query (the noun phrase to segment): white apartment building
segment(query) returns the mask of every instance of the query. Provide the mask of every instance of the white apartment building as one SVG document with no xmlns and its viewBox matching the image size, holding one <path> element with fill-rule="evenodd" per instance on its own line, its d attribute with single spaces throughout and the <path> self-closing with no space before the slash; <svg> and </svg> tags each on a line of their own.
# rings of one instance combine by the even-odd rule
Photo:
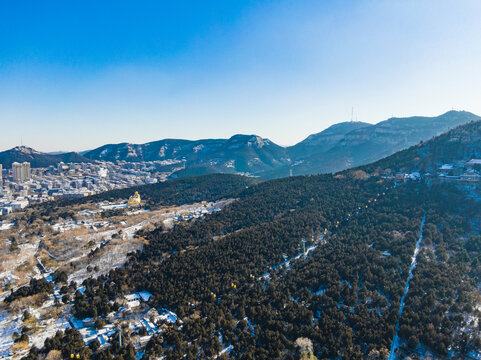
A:
<svg viewBox="0 0 481 360">
<path fill-rule="evenodd" d="M 19 163 L 15 161 L 12 165 L 12 173 L 13 181 L 16 182 L 23 182 L 29 180 L 31 176 L 31 172 L 30 163 L 28 162 Z"/>
</svg>

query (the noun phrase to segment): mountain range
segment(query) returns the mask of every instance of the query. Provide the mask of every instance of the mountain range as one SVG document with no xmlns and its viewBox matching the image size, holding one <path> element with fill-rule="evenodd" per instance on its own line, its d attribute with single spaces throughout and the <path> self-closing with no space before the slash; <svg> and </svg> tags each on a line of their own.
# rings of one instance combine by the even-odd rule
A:
<svg viewBox="0 0 481 360">
<path fill-rule="evenodd" d="M 380 159 L 445 132 L 459 125 L 481 119 L 481 117 L 465 111 L 450 111 L 437 117 L 423 117 L 391 118 L 374 125 L 361 122 L 346 122 L 335 124 L 319 133 L 313 134 L 294 146 L 286 147 L 279 146 L 270 140 L 256 135 L 235 135 L 228 139 L 211 139 L 197 140 L 167 139 L 141 144 L 122 143 L 118 144 L 108 144 L 81 154 L 71 153 L 64 153 L 56 155 L 40 153 L 24 147 L 19 147 L 0 153 L 0 161 L 5 167 L 9 167 L 13 161 L 30 161 L 33 167 L 47 166 L 58 162 L 107 161 L 161 161 L 165 171 L 175 165 L 184 164 L 183 169 L 174 173 L 172 177 L 181 177 L 214 173 L 235 173 L 248 174 L 268 179 L 292 175 L 300 175 L 335 172 L 369 163 Z"/>
</svg>

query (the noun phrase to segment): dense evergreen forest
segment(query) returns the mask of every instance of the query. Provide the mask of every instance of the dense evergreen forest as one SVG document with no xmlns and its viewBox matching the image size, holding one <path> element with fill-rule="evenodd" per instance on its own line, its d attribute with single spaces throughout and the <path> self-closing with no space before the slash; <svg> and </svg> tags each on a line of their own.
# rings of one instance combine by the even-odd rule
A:
<svg viewBox="0 0 481 360">
<path fill-rule="evenodd" d="M 430 172 L 433 176 L 441 164 L 456 162 L 460 160 L 469 160 L 472 158 L 481 158 L 481 121 L 475 121 L 457 127 L 426 142 L 422 142 L 407 149 L 370 164 L 359 168 L 370 173 L 390 173 L 398 171 L 413 171 Z"/>
<path fill-rule="evenodd" d="M 112 270 L 109 275 L 86 280 L 84 293 L 65 288 L 75 299 L 73 311 L 77 318 L 104 317 L 118 307 L 118 299 L 133 291 L 147 290 L 153 294 L 148 305 L 157 308 L 167 308 L 176 312 L 182 321 L 175 324 L 163 324 L 164 330 L 148 342 L 142 358 L 203 359 L 216 357 L 222 349 L 232 345 L 230 352 L 225 352 L 218 358 L 253 359 L 296 359 L 302 356 L 295 342 L 301 338 L 311 339 L 313 345 L 312 354 L 319 359 L 386 359 L 396 330 L 402 295 L 425 212 L 424 236 L 400 323 L 399 335 L 403 341 L 400 351 L 407 356 L 422 345 L 442 358 L 451 349 L 460 359 L 472 351 L 480 351 L 479 326 L 467 332 L 458 331 L 468 325 L 468 316 L 480 317 L 474 308 L 477 301 L 475 290 L 481 274 L 481 242 L 476 230 L 481 213 L 479 204 L 452 185 L 418 182 L 396 183 L 372 174 L 347 171 L 340 174 L 286 178 L 253 185 L 231 186 L 239 199 L 221 211 L 197 220 L 178 224 L 170 232 L 159 229 L 141 234 L 149 240 L 143 250 L 131 254 L 124 267 Z M 122 329 L 123 347 L 115 346 L 100 348 L 93 342 L 89 347 L 82 345 L 75 330 L 60 333 L 45 343 L 44 349 L 33 349 L 27 358 L 40 358 L 53 349 L 69 355 L 73 347 L 83 358 L 106 359 L 135 359 L 135 351 L 130 341 L 129 329 Z M 188 189 L 182 201 L 192 198 L 195 191 Z M 302 254 L 303 239 L 310 252 Z M 208 181 L 216 184 L 214 175 Z"/>
<path fill-rule="evenodd" d="M 480 300 L 473 288 L 477 287 L 481 278 L 481 244 L 477 222 L 480 216 L 480 206 L 472 199 L 459 200 L 463 198 L 462 192 L 451 185 L 433 186 L 430 193 L 426 223 L 423 234 L 423 248 L 418 257 L 418 262 L 406 301 L 406 308 L 400 323 L 400 334 L 404 339 L 408 339 L 408 347 L 414 349 L 420 342 L 433 350 L 438 354 L 446 355 L 450 347 L 458 352 L 464 358 L 470 353 L 481 351 L 481 339 L 480 332 L 481 318 L 478 311 L 478 329 L 469 326 L 469 317 L 465 314 L 472 314 Z M 462 328 L 466 331 L 456 331 Z"/>
</svg>

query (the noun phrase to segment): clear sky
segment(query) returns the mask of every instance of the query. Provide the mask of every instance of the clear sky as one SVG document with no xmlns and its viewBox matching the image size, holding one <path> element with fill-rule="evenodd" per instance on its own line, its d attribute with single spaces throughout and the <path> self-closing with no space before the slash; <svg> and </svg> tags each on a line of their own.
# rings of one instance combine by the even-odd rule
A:
<svg viewBox="0 0 481 360">
<path fill-rule="evenodd" d="M 453 108 L 481 114 L 481 1 L 477 0 L 374 0 L 252 1 L 246 0 L 140 1 L 11 1 L 0 1 L 0 151 L 17 145 L 21 142 L 42 151 L 85 150 L 107 143 L 126 142 L 140 143 L 167 138 L 225 138 L 237 133 L 257 134 L 283 145 L 290 145 L 334 123 L 350 120 L 352 105 L 358 120 L 374 123 L 393 116 L 438 115 Z"/>
</svg>

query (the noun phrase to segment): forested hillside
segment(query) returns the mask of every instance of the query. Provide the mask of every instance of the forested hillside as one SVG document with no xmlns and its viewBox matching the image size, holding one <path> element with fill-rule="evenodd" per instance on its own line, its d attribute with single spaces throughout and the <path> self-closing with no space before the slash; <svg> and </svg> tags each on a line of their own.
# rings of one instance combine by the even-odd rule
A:
<svg viewBox="0 0 481 360">
<path fill-rule="evenodd" d="M 124 267 L 112 270 L 108 275 L 84 281 L 85 290 L 81 292 L 72 287 L 65 290 L 74 298 L 73 313 L 77 319 L 94 318 L 108 320 L 108 314 L 119 309 L 124 295 L 138 291 L 150 291 L 149 306 L 156 309 L 167 309 L 176 313 L 179 318 L 174 322 L 161 322 L 162 332 L 152 336 L 142 351 L 133 348 L 139 335 L 126 328 L 122 329 L 123 346 L 119 347 L 115 335 L 109 347 L 84 346 L 78 341 L 75 350 L 64 344 L 77 336 L 75 330 L 59 334 L 42 349 L 31 351 L 29 358 L 36 358 L 56 349 L 67 355 L 72 351 L 97 359 L 117 358 L 132 359 L 136 353 L 144 358 L 191 359 L 221 358 L 250 359 L 302 359 L 307 355 L 321 359 L 395 359 L 409 356 L 466 359 L 480 352 L 480 305 L 479 280 L 481 273 L 481 252 L 479 232 L 481 217 L 478 189 L 439 182 L 435 179 L 401 182 L 381 176 L 379 169 L 388 165 L 393 169 L 417 167 L 407 161 L 415 151 L 433 151 L 425 156 L 433 163 L 444 161 L 444 154 L 460 155 L 480 151 L 472 131 L 480 124 L 474 123 L 372 165 L 334 175 L 302 176 L 279 179 L 250 186 L 237 193 L 238 200 L 221 211 L 194 221 L 179 223 L 169 232 L 161 228 L 138 234 L 148 240 L 143 250 L 131 254 Z M 28 288 L 12 297 L 32 293 Z M 215 182 L 216 176 L 212 176 L 207 183 Z M 312 344 L 303 348 L 297 344 Z"/>
<path fill-rule="evenodd" d="M 467 161 L 473 158 L 481 158 L 481 121 L 475 121 L 457 127 L 446 133 L 438 136 L 427 142 L 422 142 L 407 149 L 396 153 L 390 156 L 368 165 L 361 168 L 368 171 L 381 171 L 390 170 L 391 172 L 400 171 L 417 171 L 435 173 L 441 164 L 448 163 L 452 163 L 462 160 Z"/>
</svg>

